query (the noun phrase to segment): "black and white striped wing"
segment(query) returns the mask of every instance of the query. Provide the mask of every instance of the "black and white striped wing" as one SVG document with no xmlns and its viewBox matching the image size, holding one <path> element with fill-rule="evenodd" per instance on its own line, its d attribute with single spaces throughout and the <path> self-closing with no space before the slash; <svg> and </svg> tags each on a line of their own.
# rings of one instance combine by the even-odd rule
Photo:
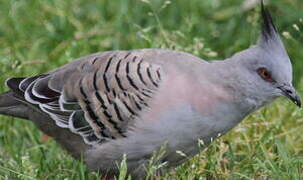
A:
<svg viewBox="0 0 303 180">
<path fill-rule="evenodd" d="M 134 120 L 148 107 L 150 102 L 161 84 L 163 73 L 159 65 L 148 63 L 138 56 L 126 51 L 117 52 L 104 53 L 74 62 L 57 69 L 47 74 L 28 78 L 12 78 L 7 81 L 8 86 L 12 89 L 27 102 L 35 105 L 54 119 L 57 125 L 63 128 L 68 128 L 73 132 L 82 136 L 87 144 L 91 144 L 100 143 L 112 139 L 124 137 L 128 128 L 134 124 Z"/>
</svg>

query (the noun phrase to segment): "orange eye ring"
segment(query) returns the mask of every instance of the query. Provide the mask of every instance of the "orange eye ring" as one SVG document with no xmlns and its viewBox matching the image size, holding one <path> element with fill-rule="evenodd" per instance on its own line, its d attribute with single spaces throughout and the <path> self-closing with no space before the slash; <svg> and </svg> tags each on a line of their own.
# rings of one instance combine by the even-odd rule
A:
<svg viewBox="0 0 303 180">
<path fill-rule="evenodd" d="M 274 81 L 271 76 L 271 73 L 265 68 L 259 68 L 257 71 L 261 78 L 265 80 L 265 81 L 272 82 Z"/>
</svg>

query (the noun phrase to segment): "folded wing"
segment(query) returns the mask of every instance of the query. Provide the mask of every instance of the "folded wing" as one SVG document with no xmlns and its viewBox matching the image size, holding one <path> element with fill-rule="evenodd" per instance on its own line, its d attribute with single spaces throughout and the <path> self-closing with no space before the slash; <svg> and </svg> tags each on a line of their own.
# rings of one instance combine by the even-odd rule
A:
<svg viewBox="0 0 303 180">
<path fill-rule="evenodd" d="M 146 61 L 138 54 L 126 51 L 114 51 L 90 56 L 59 68 L 49 73 L 27 78 L 12 78 L 7 81 L 7 85 L 12 89 L 20 100 L 34 105 L 54 119 L 57 125 L 63 128 L 68 128 L 73 132 L 81 135 L 86 143 L 93 144 L 105 142 L 112 139 L 121 138 L 126 136 L 126 131 L 133 125 L 136 118 L 149 107 L 150 102 L 157 92 L 160 86 L 164 74 L 160 66 L 156 64 L 152 64 Z"/>
</svg>

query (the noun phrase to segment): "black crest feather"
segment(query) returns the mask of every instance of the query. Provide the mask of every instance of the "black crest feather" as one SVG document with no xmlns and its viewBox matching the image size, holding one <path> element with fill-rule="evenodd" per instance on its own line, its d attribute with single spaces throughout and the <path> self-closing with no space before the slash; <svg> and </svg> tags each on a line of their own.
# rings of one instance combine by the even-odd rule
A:
<svg viewBox="0 0 303 180">
<path fill-rule="evenodd" d="M 263 40 L 267 41 L 271 39 L 274 39 L 277 35 L 277 29 L 274 24 L 272 17 L 270 13 L 264 5 L 264 4 L 263 0 L 261 0 L 261 7 L 262 25 L 262 34 Z"/>
</svg>

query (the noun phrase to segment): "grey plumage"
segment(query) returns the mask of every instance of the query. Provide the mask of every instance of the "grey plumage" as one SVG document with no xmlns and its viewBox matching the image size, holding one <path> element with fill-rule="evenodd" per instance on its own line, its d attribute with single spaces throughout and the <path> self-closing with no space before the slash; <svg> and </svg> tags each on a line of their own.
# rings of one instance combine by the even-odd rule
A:
<svg viewBox="0 0 303 180">
<path fill-rule="evenodd" d="M 263 27 L 261 36 L 258 44 L 223 61 L 206 62 L 187 53 L 157 49 L 149 49 L 126 51 L 113 51 L 98 53 L 81 58 L 50 72 L 29 78 L 13 78 L 6 81 L 10 91 L 0 96 L 0 113 L 31 120 L 43 131 L 54 138 L 77 159 L 83 154 L 87 165 L 92 170 L 113 175 L 118 175 L 117 163 L 122 160 L 123 154 L 127 154 L 128 173 L 137 178 L 142 178 L 146 175 L 144 168 L 153 152 L 166 143 L 166 152 L 160 161 L 168 161 L 166 168 L 175 167 L 187 159 L 175 152 L 180 150 L 189 157 L 193 156 L 208 145 L 215 138 L 226 133 L 241 121 L 245 116 L 271 102 L 281 96 L 286 96 L 300 106 L 300 100 L 292 86 L 292 68 L 289 58 L 268 11 L 262 6 Z M 199 138 L 205 142 L 204 147 L 197 146 Z"/>
<path fill-rule="evenodd" d="M 26 105 L 22 104 L 17 100 L 11 97 L 15 96 L 13 95 L 15 94 L 11 91 L 8 92 L 3 94 L 1 94 L 0 99 L 0 110 L 1 114 L 7 115 L 10 116 L 14 116 L 20 118 L 27 119 L 28 117 L 27 111 L 28 109 Z"/>
</svg>

